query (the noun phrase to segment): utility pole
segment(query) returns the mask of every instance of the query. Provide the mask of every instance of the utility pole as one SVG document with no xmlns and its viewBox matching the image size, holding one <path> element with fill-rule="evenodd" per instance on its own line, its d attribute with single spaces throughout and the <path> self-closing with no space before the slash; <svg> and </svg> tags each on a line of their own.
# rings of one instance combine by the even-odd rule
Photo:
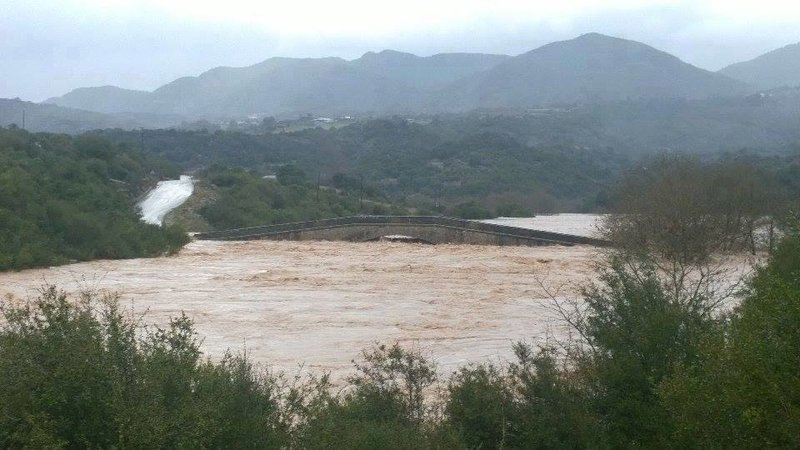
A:
<svg viewBox="0 0 800 450">
<path fill-rule="evenodd" d="M 317 181 L 316 197 L 316 201 L 319 202 L 320 186 L 320 182 L 321 174 L 322 173 L 318 172 Z"/>
<path fill-rule="evenodd" d="M 363 175 L 364 174 L 360 175 L 360 212 L 363 212 Z"/>
</svg>

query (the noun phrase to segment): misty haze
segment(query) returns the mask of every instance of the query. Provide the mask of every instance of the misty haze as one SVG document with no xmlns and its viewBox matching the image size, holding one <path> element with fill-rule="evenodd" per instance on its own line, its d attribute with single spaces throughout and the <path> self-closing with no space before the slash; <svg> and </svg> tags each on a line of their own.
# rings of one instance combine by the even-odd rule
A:
<svg viewBox="0 0 800 450">
<path fill-rule="evenodd" d="M 0 1 L 0 322 L 0 448 L 249 448 L 442 449 L 515 448 L 797 448 L 800 443 L 800 9 L 789 2 L 657 1 L 463 2 L 298 2 Z"/>
</svg>

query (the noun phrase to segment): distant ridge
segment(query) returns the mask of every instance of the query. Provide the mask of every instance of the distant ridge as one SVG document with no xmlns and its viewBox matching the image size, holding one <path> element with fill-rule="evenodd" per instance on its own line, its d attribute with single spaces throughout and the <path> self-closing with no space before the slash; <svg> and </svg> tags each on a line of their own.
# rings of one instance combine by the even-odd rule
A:
<svg viewBox="0 0 800 450">
<path fill-rule="evenodd" d="M 23 114 L 25 115 L 25 128 L 30 131 L 44 131 L 64 133 L 77 133 L 96 129 L 115 128 L 133 128 L 143 126 L 143 124 L 133 119 L 114 116 L 96 112 L 63 107 L 49 104 L 41 104 L 14 99 L 8 99 L 0 98 L 0 127 L 7 127 L 13 125 L 21 127 Z"/>
<path fill-rule="evenodd" d="M 638 42 L 592 33 L 570 40 L 551 43 L 506 61 L 461 83 L 452 84 L 442 95 L 440 99 L 455 98 L 454 108 L 459 110 L 479 108 L 503 108 L 560 103 L 613 101 L 631 99 L 664 98 L 687 98 L 692 99 L 741 94 L 748 90 L 743 83 L 696 67 L 682 61 L 674 56 Z"/>
<path fill-rule="evenodd" d="M 730 65 L 720 70 L 719 73 L 764 89 L 769 89 L 783 87 L 795 87 L 800 86 L 800 43 L 796 43 L 769 52 L 751 60 Z"/>
<path fill-rule="evenodd" d="M 178 115 L 189 118 L 222 118 L 248 115 L 347 114 L 378 114 L 462 111 L 480 108 L 520 108 L 561 103 L 614 101 L 630 99 L 668 98 L 698 98 L 738 95 L 749 91 L 745 83 L 692 66 L 671 55 L 638 42 L 591 33 L 571 40 L 551 43 L 518 56 L 460 53 L 440 54 L 426 57 L 390 50 L 367 53 L 351 62 L 340 58 L 272 58 L 251 66 L 238 68 L 218 67 L 193 77 L 183 77 L 150 92 L 128 90 L 110 86 L 77 89 L 63 96 L 49 99 L 49 103 L 100 112 Z"/>
<path fill-rule="evenodd" d="M 48 103 L 107 113 L 131 112 L 155 114 L 174 114 L 198 118 L 213 118 L 260 114 L 278 115 L 312 112 L 331 114 L 346 114 L 356 112 L 370 112 L 379 113 L 416 111 L 423 103 L 428 91 L 493 66 L 509 57 L 501 55 L 467 54 L 444 54 L 425 57 L 387 50 L 379 53 L 368 53 L 356 60 L 348 61 L 338 58 L 272 58 L 251 66 L 238 68 L 218 67 L 194 77 L 182 77 L 151 92 L 128 90 L 110 86 L 77 89 L 63 96 L 47 99 Z"/>
<path fill-rule="evenodd" d="M 110 114 L 142 111 L 149 100 L 149 92 L 125 89 L 114 86 L 102 86 L 100 87 L 78 88 L 62 96 L 48 99 L 43 103 L 50 103 L 65 107 L 83 109 Z"/>
<path fill-rule="evenodd" d="M 421 57 L 408 53 L 399 52 L 391 50 L 385 50 L 379 53 L 368 52 L 359 59 L 352 61 L 352 65 L 375 75 L 396 80 L 403 83 L 420 88 L 431 88 L 442 87 L 450 83 L 471 75 L 487 70 L 512 57 L 504 55 L 457 53 L 449 53 L 439 54 L 427 57 Z"/>
</svg>

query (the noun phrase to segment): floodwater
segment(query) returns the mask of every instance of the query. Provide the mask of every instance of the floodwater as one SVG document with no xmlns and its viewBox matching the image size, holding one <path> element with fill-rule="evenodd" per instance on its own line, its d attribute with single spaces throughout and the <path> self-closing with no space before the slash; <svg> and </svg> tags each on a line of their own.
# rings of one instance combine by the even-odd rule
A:
<svg viewBox="0 0 800 450">
<path fill-rule="evenodd" d="M 159 182 L 156 187 L 149 192 L 138 206 L 141 211 L 143 221 L 150 224 L 158 225 L 162 225 L 164 218 L 168 213 L 182 204 L 190 197 L 193 192 L 193 179 L 189 176 L 183 175 L 177 180 L 169 180 Z"/>
<path fill-rule="evenodd" d="M 545 231 L 569 234 L 581 236 L 598 238 L 600 237 L 599 226 L 604 216 L 597 214 L 585 214 L 563 213 L 565 214 L 542 215 L 531 217 L 502 217 L 493 219 L 483 220 L 481 222 Z"/>
<path fill-rule="evenodd" d="M 374 243 L 265 241 L 233 242 L 195 241 L 174 257 L 90 262 L 52 268 L 0 274 L 0 294 L 22 298 L 34 295 L 36 287 L 52 283 L 65 290 L 94 289 L 119 292 L 123 303 L 144 314 L 144 323 L 162 324 L 182 311 L 194 318 L 204 352 L 216 359 L 229 348 L 235 351 L 245 348 L 254 361 L 294 374 L 301 365 L 313 372 L 330 371 L 334 380 L 351 371 L 351 360 L 371 344 L 396 342 L 419 349 L 436 361 L 442 374 L 469 362 L 500 361 L 511 357 L 513 341 L 543 342 L 547 335 L 565 336 L 563 324 L 550 309 L 550 294 L 571 296 L 593 277 L 593 260 L 598 250 L 591 247 L 508 247 L 453 245 L 431 245 L 379 242 Z"/>
</svg>

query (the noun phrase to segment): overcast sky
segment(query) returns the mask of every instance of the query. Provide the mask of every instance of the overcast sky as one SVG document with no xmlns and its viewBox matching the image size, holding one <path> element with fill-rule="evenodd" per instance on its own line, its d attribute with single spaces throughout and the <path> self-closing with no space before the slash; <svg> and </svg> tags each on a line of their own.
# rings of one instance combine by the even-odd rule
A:
<svg viewBox="0 0 800 450">
<path fill-rule="evenodd" d="M 339 0 L 319 1 L 297 0 L 216 0 L 0 0 L 0 96 L 40 101 L 82 86 L 115 85 L 128 88 L 151 90 L 180 76 L 195 75 L 218 65 L 245 66 L 276 56 L 312 57 L 337 56 L 352 60 L 364 53 L 389 48 L 425 56 L 443 52 L 487 52 L 517 55 L 552 41 L 568 39 L 592 31 L 644 42 L 711 71 L 800 40 L 800 1 L 761 1 L 709 0 L 680 1 L 584 0 L 515 1 L 507 0 Z"/>
</svg>

